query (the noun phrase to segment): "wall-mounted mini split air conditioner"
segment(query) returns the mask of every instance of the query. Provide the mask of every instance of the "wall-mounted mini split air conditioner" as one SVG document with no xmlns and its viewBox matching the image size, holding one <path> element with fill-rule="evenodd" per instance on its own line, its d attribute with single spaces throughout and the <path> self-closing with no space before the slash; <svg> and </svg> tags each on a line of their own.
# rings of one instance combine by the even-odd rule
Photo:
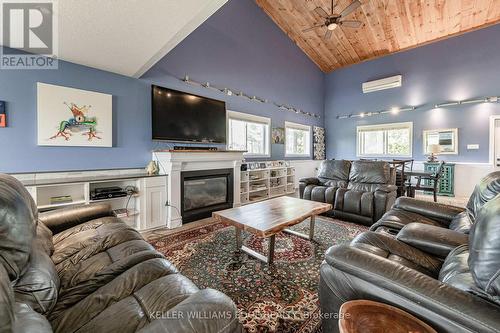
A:
<svg viewBox="0 0 500 333">
<path fill-rule="evenodd" d="M 362 83 L 362 87 L 363 93 L 367 93 L 388 89 L 399 87 L 401 87 L 402 83 L 402 75 L 397 75 L 390 77 L 381 79 Z"/>
</svg>

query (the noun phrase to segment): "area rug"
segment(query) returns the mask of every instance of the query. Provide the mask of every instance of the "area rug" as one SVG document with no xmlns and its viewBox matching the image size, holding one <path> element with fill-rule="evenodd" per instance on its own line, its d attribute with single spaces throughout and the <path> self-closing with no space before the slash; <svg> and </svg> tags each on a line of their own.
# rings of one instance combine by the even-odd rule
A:
<svg viewBox="0 0 500 333">
<path fill-rule="evenodd" d="M 222 291 L 236 303 L 240 320 L 247 332 L 312 333 L 321 332 L 321 322 L 318 296 L 319 268 L 325 252 L 330 246 L 347 242 L 368 228 L 361 226 L 324 217 L 316 218 L 315 240 L 312 242 L 290 234 L 280 233 L 276 238 L 274 265 L 269 266 L 245 254 L 235 252 L 235 228 L 219 223 L 208 224 L 165 236 L 155 237 L 149 241 L 154 247 L 165 255 L 181 272 L 201 288 L 212 288 Z M 261 253 L 266 253 L 267 242 L 244 231 L 244 245 Z M 309 224 L 307 221 L 291 228 L 307 234 Z"/>
</svg>

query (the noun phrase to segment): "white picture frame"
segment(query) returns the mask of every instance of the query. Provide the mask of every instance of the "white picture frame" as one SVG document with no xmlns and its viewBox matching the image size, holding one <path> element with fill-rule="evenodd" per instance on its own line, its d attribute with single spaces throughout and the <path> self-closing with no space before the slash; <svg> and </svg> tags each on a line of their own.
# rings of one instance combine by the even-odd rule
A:
<svg viewBox="0 0 500 333">
<path fill-rule="evenodd" d="M 103 93 L 78 89 L 38 82 L 37 87 L 37 141 L 39 146 L 62 146 L 85 147 L 113 147 L 112 107 L 112 95 Z"/>
</svg>

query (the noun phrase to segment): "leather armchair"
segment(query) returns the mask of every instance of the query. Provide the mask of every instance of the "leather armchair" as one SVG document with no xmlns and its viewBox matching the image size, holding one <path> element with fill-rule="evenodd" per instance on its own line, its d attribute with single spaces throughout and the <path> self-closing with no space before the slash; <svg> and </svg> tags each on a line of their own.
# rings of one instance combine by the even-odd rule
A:
<svg viewBox="0 0 500 333">
<path fill-rule="evenodd" d="M 465 209 L 453 206 L 403 197 L 397 199 L 392 209 L 383 215 L 370 229 L 374 231 L 386 231 L 395 234 L 407 224 L 415 222 L 446 228 L 467 234 L 475 221 L 477 212 L 488 202 L 494 198 L 500 193 L 500 172 L 497 171 L 485 176 L 476 186 L 471 196 Z"/>
<path fill-rule="evenodd" d="M 418 317 L 432 326 L 439 332 L 497 332 L 500 325 L 500 278 L 498 274 L 500 264 L 500 196 L 484 205 L 477 213 L 470 235 L 464 235 L 454 231 L 437 228 L 450 234 L 442 239 L 459 245 L 450 251 L 447 245 L 434 247 L 433 243 L 439 243 L 439 235 L 430 235 L 435 228 L 419 224 L 415 224 L 403 231 L 399 240 L 384 234 L 373 232 L 366 232 L 358 236 L 348 245 L 334 246 L 328 250 L 320 270 L 320 299 L 323 316 L 323 329 L 327 332 L 338 332 L 337 314 L 342 303 L 349 300 L 362 299 L 374 300 L 398 307 Z M 421 238 L 413 244 L 412 236 Z M 430 236 L 426 244 L 425 235 Z M 437 248 L 439 256 L 434 254 Z"/>
<path fill-rule="evenodd" d="M 301 198 L 315 201 L 331 203 L 334 209 L 328 213 L 333 216 L 365 224 L 370 226 L 381 217 L 393 204 L 396 198 L 397 187 L 394 185 L 395 179 L 394 173 L 387 162 L 367 161 L 326 160 L 322 162 L 317 178 L 304 178 L 300 180 L 299 189 Z"/>
<path fill-rule="evenodd" d="M 147 243 L 137 231 L 112 215 L 110 208 L 107 204 L 70 208 L 39 214 L 29 192 L 14 178 L 0 173 L 0 332 L 7 332 L 123 332 L 233 332 L 241 332 L 242 328 L 237 318 L 235 304 L 223 293 L 210 289 L 200 290 L 194 283 L 184 276 L 160 253 Z M 189 318 L 187 311 L 224 314 L 216 318 Z M 178 315 L 169 317 L 172 312 Z"/>
</svg>

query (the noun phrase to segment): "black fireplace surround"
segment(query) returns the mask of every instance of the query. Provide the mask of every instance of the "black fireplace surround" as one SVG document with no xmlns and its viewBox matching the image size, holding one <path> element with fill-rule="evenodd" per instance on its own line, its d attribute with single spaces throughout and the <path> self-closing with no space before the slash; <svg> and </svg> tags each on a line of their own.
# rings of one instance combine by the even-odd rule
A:
<svg viewBox="0 0 500 333">
<path fill-rule="evenodd" d="M 233 207 L 233 169 L 217 169 L 215 170 L 189 171 L 181 172 L 181 214 L 183 223 L 186 223 L 205 218 L 210 217 L 212 212 Z"/>
</svg>

